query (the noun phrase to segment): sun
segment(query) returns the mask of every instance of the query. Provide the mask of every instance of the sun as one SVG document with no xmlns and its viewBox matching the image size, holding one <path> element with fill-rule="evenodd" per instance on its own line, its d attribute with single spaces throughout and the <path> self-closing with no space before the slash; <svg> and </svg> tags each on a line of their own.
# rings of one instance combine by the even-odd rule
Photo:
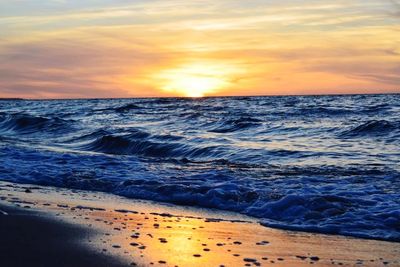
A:
<svg viewBox="0 0 400 267">
<path fill-rule="evenodd" d="M 159 73 L 156 78 L 157 79 L 161 89 L 174 95 L 178 95 L 188 97 L 203 97 L 209 95 L 229 86 L 229 73 L 226 71 L 230 69 L 220 64 L 204 63 L 192 63 L 179 66 L 175 68 L 164 70 Z"/>
<path fill-rule="evenodd" d="M 185 96 L 190 97 L 203 97 L 208 94 L 211 93 L 224 85 L 224 81 L 217 78 L 211 77 L 205 77 L 197 75 L 193 75 L 183 74 L 184 75 L 179 75 L 171 79 L 168 84 L 165 85 L 163 89 L 169 91 L 181 93 Z"/>
</svg>

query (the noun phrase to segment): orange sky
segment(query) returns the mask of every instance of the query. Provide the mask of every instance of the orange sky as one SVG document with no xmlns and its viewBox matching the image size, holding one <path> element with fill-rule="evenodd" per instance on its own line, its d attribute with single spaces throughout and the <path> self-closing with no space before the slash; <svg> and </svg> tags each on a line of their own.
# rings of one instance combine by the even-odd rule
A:
<svg viewBox="0 0 400 267">
<path fill-rule="evenodd" d="M 246 1 L 176 0 L 108 1 L 104 0 L 82 1 L 75 0 L 31 1 L 0 1 L 0 97 L 54 98 L 110 97 L 177 96 L 254 95 L 301 94 L 370 93 L 400 92 L 400 6 L 398 1 L 367 0 L 361 1 L 312 1 L 290 1 L 252 0 Z"/>
</svg>

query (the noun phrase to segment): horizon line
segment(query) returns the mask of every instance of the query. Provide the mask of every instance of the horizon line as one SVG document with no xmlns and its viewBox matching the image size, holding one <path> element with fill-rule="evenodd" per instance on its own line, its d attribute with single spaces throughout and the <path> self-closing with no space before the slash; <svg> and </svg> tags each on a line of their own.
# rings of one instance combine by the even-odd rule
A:
<svg viewBox="0 0 400 267">
<path fill-rule="evenodd" d="M 336 93 L 320 94 L 286 94 L 278 95 L 280 94 L 274 95 L 232 95 L 210 96 L 197 97 L 179 96 L 155 96 L 121 97 L 89 97 L 55 98 L 38 98 L 4 97 L 0 97 L 0 100 L 4 101 L 5 100 L 14 101 L 12 100 L 27 101 L 41 101 L 64 100 L 96 100 L 129 99 L 153 99 L 157 98 L 166 99 L 195 99 L 218 98 L 237 98 L 244 97 L 242 98 L 253 97 L 302 97 L 325 96 L 348 96 L 367 95 L 371 96 L 376 95 L 400 95 L 400 91 L 398 92 L 376 93 L 340 93 L 334 94 Z"/>
</svg>

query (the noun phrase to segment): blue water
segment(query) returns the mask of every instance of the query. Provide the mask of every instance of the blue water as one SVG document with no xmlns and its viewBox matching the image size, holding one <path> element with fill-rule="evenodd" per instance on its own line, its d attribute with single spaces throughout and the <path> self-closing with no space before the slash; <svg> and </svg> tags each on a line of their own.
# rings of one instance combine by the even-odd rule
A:
<svg viewBox="0 0 400 267">
<path fill-rule="evenodd" d="M 0 179 L 7 181 L 102 191 L 129 197 L 234 211 L 260 218 L 264 225 L 278 228 L 347 235 L 396 241 L 400 240 L 400 95 L 361 96 L 254 97 L 189 99 L 125 99 L 103 100 L 5 101 L 0 101 Z"/>
</svg>

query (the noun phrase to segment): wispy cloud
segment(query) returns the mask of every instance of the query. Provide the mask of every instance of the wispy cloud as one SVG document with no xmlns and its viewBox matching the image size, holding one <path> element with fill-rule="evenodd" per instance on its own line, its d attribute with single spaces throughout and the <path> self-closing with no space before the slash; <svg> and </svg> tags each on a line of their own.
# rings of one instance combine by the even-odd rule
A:
<svg viewBox="0 0 400 267">
<path fill-rule="evenodd" d="M 236 71 L 223 74 L 230 87 L 215 93 L 228 94 L 265 94 L 309 92 L 309 88 L 323 88 L 326 93 L 341 90 L 346 86 L 351 90 L 362 87 L 372 91 L 376 88 L 391 91 L 400 90 L 398 76 L 394 71 L 400 63 L 399 1 L 391 0 L 380 1 L 376 0 L 339 0 L 334 2 L 325 0 L 297 1 L 290 0 L 274 1 L 270 0 L 238 1 L 185 0 L 115 1 L 98 0 L 88 1 L 10 1 L 0 0 L 0 96 L 48 97 L 125 96 L 163 95 L 160 82 L 152 80 L 156 73 L 175 72 L 185 66 L 228 66 Z"/>
</svg>

